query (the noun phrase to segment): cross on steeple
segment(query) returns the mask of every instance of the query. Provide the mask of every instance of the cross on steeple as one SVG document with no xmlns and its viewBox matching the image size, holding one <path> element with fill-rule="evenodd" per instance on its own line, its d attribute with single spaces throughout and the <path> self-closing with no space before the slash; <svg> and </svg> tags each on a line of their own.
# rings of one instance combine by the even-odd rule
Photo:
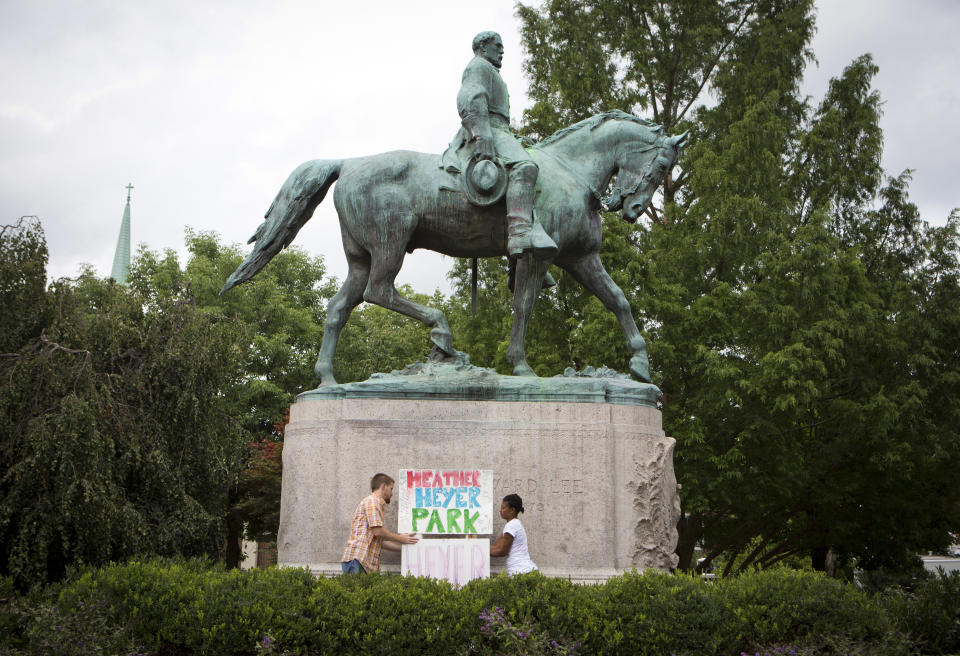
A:
<svg viewBox="0 0 960 656">
<path fill-rule="evenodd" d="M 131 182 L 126 187 L 128 194 L 127 199 L 127 203 L 129 203 L 131 198 L 131 192 L 134 187 Z"/>
</svg>

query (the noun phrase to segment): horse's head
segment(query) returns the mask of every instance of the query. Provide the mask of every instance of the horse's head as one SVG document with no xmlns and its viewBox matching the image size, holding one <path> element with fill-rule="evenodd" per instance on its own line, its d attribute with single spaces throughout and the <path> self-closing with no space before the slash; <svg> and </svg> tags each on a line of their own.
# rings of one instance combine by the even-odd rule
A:
<svg viewBox="0 0 960 656">
<path fill-rule="evenodd" d="M 665 135 L 660 136 L 651 144 L 624 144 L 622 152 L 618 152 L 616 165 L 618 172 L 613 194 L 607 204 L 610 210 L 622 209 L 622 219 L 634 224 L 641 214 L 647 209 L 657 189 L 674 165 L 679 155 L 679 150 L 689 133 L 685 133 L 672 137 Z"/>
</svg>

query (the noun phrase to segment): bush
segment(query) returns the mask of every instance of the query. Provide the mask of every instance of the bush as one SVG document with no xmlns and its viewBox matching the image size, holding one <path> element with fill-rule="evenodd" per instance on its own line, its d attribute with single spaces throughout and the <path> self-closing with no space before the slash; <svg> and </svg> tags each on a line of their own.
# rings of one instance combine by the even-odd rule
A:
<svg viewBox="0 0 960 656">
<path fill-rule="evenodd" d="M 479 644 L 472 641 L 461 650 L 465 654 L 516 653 L 531 656 L 572 656 L 583 644 L 567 645 L 563 638 L 558 639 L 541 627 L 537 621 L 532 618 L 525 618 L 520 624 L 510 621 L 501 607 L 494 607 L 491 611 L 483 610 L 479 617 L 483 623 L 480 629 L 483 638 Z"/>
<path fill-rule="evenodd" d="M 517 576 L 500 575 L 489 579 L 473 581 L 465 587 L 464 592 L 477 600 L 472 609 L 472 619 L 477 619 L 480 609 L 491 610 L 498 607 L 503 609 L 507 619 L 517 623 L 529 618 L 534 620 L 553 637 L 565 637 L 578 636 L 579 641 L 596 632 L 597 628 L 590 595 L 591 588 L 574 585 L 565 579 L 544 577 L 539 571 Z"/>
<path fill-rule="evenodd" d="M 309 572 L 295 569 L 227 570 L 200 559 L 185 561 L 158 560 L 110 566 L 88 571 L 65 585 L 57 603 L 62 609 L 81 608 L 86 604 L 105 602 L 116 623 L 131 626 L 138 641 L 154 649 L 164 645 L 180 647 L 191 653 L 236 654 L 248 652 L 267 634 L 296 648 L 302 646 L 314 625 L 303 611 L 304 601 L 311 593 L 317 583 Z"/>
<path fill-rule="evenodd" d="M 941 577 L 910 591 L 878 597 L 814 573 L 783 570 L 751 573 L 710 583 L 684 575 L 630 573 L 597 585 L 574 585 L 567 581 L 534 574 L 474 581 L 460 589 L 438 581 L 385 574 L 316 579 L 308 571 L 295 569 L 227 570 L 202 560 L 150 560 L 72 572 L 66 581 L 18 595 L 9 579 L 0 579 L 0 655 L 43 654 L 196 654 L 233 656 L 350 653 L 377 654 L 630 654 L 722 655 L 748 653 L 809 656 L 825 654 L 903 655 L 915 653 L 897 631 L 910 635 L 926 654 L 946 654 L 960 645 L 960 575 Z"/>
<path fill-rule="evenodd" d="M 480 609 L 468 595 L 462 594 L 447 583 L 424 578 L 405 578 L 394 575 L 345 577 L 353 588 L 352 614 L 345 615 L 339 607 L 331 609 L 333 616 L 339 616 L 349 624 L 350 640 L 347 653 L 412 655 L 419 654 L 449 654 L 478 635 L 479 627 L 476 617 Z M 340 581 L 329 581 L 328 585 L 336 586 Z"/>
<path fill-rule="evenodd" d="M 823 636 L 838 636 L 851 643 L 864 642 L 881 644 L 892 628 L 882 609 L 866 594 L 851 585 L 829 578 L 819 573 L 787 570 L 752 571 L 740 576 L 722 579 L 717 582 L 717 597 L 726 607 L 734 619 L 731 626 L 742 649 L 748 649 L 753 646 L 783 642 L 807 643 L 820 641 Z"/>
<path fill-rule="evenodd" d="M 877 594 L 894 587 L 911 591 L 925 581 L 929 580 L 934 575 L 927 571 L 921 558 L 916 557 L 903 563 L 898 567 L 882 566 L 874 569 L 858 571 L 855 576 L 855 581 L 860 588 L 866 591 Z"/>
<path fill-rule="evenodd" d="M 702 654 L 730 653 L 734 646 L 726 626 L 732 622 L 732 616 L 718 601 L 715 589 L 696 577 L 650 572 L 642 575 L 635 572 L 620 577 L 616 577 L 594 590 L 601 633 L 596 636 L 587 636 L 585 642 L 588 652 L 621 653 L 627 652 L 652 655 L 697 653 Z"/>
<path fill-rule="evenodd" d="M 881 598 L 882 602 L 898 631 L 911 637 L 923 654 L 960 654 L 960 572 L 955 571 L 945 575 L 941 570 L 939 574 L 916 585 L 913 591 L 893 589 L 886 591 Z"/>
</svg>

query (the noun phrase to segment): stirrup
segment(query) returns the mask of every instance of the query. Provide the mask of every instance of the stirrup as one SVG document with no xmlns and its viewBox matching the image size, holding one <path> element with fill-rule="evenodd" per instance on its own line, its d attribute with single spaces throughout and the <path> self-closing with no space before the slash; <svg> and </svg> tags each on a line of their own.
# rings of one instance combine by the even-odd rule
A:
<svg viewBox="0 0 960 656">
<path fill-rule="evenodd" d="M 529 235 L 530 240 L 532 244 L 532 250 L 535 258 L 540 260 L 551 259 L 556 256 L 558 250 L 558 246 L 546 232 L 540 223 L 536 221 L 533 225 Z"/>
</svg>

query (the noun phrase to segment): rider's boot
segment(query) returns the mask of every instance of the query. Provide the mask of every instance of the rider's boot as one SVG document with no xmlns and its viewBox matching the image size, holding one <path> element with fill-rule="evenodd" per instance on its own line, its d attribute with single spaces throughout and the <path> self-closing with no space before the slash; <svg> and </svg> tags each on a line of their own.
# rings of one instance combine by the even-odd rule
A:
<svg viewBox="0 0 960 656">
<path fill-rule="evenodd" d="M 509 256 L 516 257 L 525 252 L 532 252 L 537 259 L 552 259 L 559 249 L 556 244 L 539 224 L 533 223 L 533 210 L 537 169 L 535 165 L 529 166 L 520 165 L 510 170 L 506 194 L 507 212 L 507 249 Z"/>
<path fill-rule="evenodd" d="M 556 244 L 539 224 L 534 224 L 530 218 L 519 215 L 507 215 L 507 249 L 510 257 L 517 257 L 531 250 L 537 259 L 551 259 L 556 255 L 558 248 Z"/>
</svg>

